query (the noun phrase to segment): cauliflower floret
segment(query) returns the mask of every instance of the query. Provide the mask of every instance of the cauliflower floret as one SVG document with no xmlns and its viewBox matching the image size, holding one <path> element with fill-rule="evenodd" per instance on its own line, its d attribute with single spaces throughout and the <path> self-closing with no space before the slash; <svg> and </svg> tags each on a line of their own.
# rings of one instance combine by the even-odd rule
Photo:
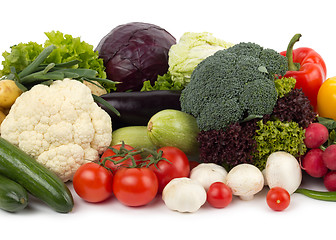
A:
<svg viewBox="0 0 336 240">
<path fill-rule="evenodd" d="M 15 145 L 33 157 L 52 171 L 57 175 L 65 182 L 71 180 L 75 172 L 80 166 L 89 161 L 98 161 L 99 155 L 103 153 L 110 144 L 112 140 L 112 124 L 110 116 L 94 102 L 90 89 L 82 83 L 76 80 L 65 79 L 56 81 L 51 86 L 41 85 L 36 85 L 28 91 L 23 93 L 15 102 L 7 116 L 1 125 L 1 136 Z"/>
</svg>

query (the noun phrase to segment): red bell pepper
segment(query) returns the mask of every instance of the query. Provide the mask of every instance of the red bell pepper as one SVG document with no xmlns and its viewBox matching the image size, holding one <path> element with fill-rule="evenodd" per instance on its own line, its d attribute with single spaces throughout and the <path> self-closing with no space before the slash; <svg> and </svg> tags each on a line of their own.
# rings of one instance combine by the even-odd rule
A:
<svg viewBox="0 0 336 240">
<path fill-rule="evenodd" d="M 280 54 L 287 57 L 288 61 L 288 70 L 284 77 L 292 77 L 296 79 L 296 83 L 295 88 L 301 89 L 308 98 L 315 111 L 317 110 L 317 96 L 319 89 L 322 84 L 326 79 L 327 74 L 326 65 L 323 59 L 317 52 L 310 48 L 304 47 L 298 48 L 294 50 L 293 49 L 294 44 L 301 38 L 301 34 L 296 34 L 291 40 L 288 46 L 287 51 L 281 52 Z"/>
</svg>

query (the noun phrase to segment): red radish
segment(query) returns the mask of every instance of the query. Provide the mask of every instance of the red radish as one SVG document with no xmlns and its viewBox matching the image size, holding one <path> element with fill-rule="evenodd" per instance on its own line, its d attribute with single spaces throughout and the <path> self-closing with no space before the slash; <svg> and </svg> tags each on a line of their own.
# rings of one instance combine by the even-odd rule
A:
<svg viewBox="0 0 336 240">
<path fill-rule="evenodd" d="M 316 148 L 308 151 L 302 160 L 302 168 L 311 176 L 317 178 L 323 177 L 327 172 L 328 170 L 327 168 L 324 164 L 322 156 L 323 156 L 323 152 L 321 149 L 317 148 Z"/>
<path fill-rule="evenodd" d="M 324 184 L 328 191 L 336 191 L 336 171 L 331 171 L 325 175 L 324 178 Z"/>
<path fill-rule="evenodd" d="M 309 148 L 318 148 L 328 140 L 329 134 L 328 129 L 323 125 L 319 123 L 311 123 L 306 129 L 305 133 L 305 137 L 304 142 L 308 149 Z"/>
<path fill-rule="evenodd" d="M 327 168 L 331 170 L 336 170 L 336 145 L 333 144 L 333 145 L 328 146 L 325 150 L 322 156 L 323 160 L 324 163 Z"/>
</svg>

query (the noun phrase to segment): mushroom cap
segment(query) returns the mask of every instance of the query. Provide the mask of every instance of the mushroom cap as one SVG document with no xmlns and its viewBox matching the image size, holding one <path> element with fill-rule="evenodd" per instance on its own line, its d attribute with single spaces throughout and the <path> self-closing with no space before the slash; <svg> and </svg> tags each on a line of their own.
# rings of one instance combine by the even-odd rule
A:
<svg viewBox="0 0 336 240">
<path fill-rule="evenodd" d="M 264 178 L 262 172 L 255 166 L 251 164 L 239 164 L 231 169 L 227 175 L 225 183 L 231 188 L 233 195 L 239 196 L 242 200 L 248 200 L 252 199 L 254 195 L 263 189 L 264 185 Z"/>
<path fill-rule="evenodd" d="M 202 163 L 197 166 L 191 170 L 190 175 L 190 179 L 197 181 L 204 187 L 206 191 L 207 191 L 212 183 L 217 182 L 224 182 L 227 175 L 227 172 L 224 167 L 221 166 L 217 164 L 211 163 Z"/>
<path fill-rule="evenodd" d="M 271 153 L 267 160 L 265 170 L 265 174 L 269 188 L 277 187 L 281 187 L 287 190 L 289 194 L 294 193 L 296 189 L 300 186 L 302 179 L 302 171 L 299 163 L 297 159 L 292 155 L 286 152 L 282 151 Z"/>
<path fill-rule="evenodd" d="M 180 212 L 196 212 L 206 201 L 207 195 L 205 190 L 201 184 L 196 181 L 189 179 L 191 178 L 182 177 L 180 178 L 174 178 L 167 184 L 163 190 L 162 195 L 162 199 L 168 208 Z"/>
</svg>

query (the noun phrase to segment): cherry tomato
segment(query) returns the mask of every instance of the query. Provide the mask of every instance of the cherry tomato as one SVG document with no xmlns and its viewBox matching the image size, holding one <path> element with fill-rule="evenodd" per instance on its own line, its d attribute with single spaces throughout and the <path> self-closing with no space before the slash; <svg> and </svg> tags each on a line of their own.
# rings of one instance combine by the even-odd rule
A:
<svg viewBox="0 0 336 240">
<path fill-rule="evenodd" d="M 211 184 L 207 192 L 207 200 L 210 205 L 216 208 L 224 208 L 231 203 L 232 199 L 232 190 L 227 185 L 222 182 L 216 182 Z"/>
<path fill-rule="evenodd" d="M 112 188 L 113 176 L 112 172 L 103 167 L 96 163 L 91 162 L 83 165 L 78 169 L 74 175 L 73 180 L 73 185 L 74 189 L 79 196 L 86 201 L 91 202 L 100 202 L 105 200 L 109 198 L 112 194 Z"/>
<path fill-rule="evenodd" d="M 281 211 L 285 209 L 289 206 L 290 202 L 290 195 L 286 189 L 279 187 L 272 187 L 268 192 L 266 197 L 266 201 L 268 205 L 272 210 L 277 211 Z"/>
<path fill-rule="evenodd" d="M 166 185 L 174 178 L 184 177 L 188 177 L 190 173 L 190 166 L 189 161 L 185 153 L 181 150 L 175 147 L 166 146 L 161 148 L 157 150 L 157 152 L 161 151 L 163 152 L 162 157 L 169 161 L 164 160 L 160 160 L 157 164 L 153 164 L 149 167 L 156 175 L 158 179 L 159 185 L 158 193 L 161 193 Z"/>
<path fill-rule="evenodd" d="M 122 167 L 127 167 L 132 165 L 132 160 L 129 158 L 124 161 L 115 165 L 112 161 L 108 160 L 105 161 L 105 166 L 110 169 L 114 172 L 119 168 Z M 113 147 L 107 149 L 102 155 L 100 160 L 101 162 L 105 159 L 103 158 L 111 157 L 113 161 L 119 161 L 124 157 L 112 157 L 116 154 L 111 148 L 118 149 L 119 151 L 122 145 L 123 144 L 119 144 L 112 146 Z M 135 152 L 134 148 L 128 145 L 124 144 L 124 148 L 127 150 L 134 150 Z M 142 158 L 140 154 L 133 156 L 136 162 Z"/>
<path fill-rule="evenodd" d="M 145 167 L 139 168 L 121 168 L 116 171 L 114 176 L 113 185 L 113 191 L 116 198 L 122 203 L 127 206 L 142 206 L 147 204 L 154 199 L 157 193 L 158 189 L 158 180 L 154 172 L 150 169 Z"/>
<path fill-rule="evenodd" d="M 321 117 L 331 118 L 335 120 L 336 120 L 336 77 L 332 77 L 323 82 L 318 92 L 317 99 L 317 108 L 318 112 Z"/>
</svg>

